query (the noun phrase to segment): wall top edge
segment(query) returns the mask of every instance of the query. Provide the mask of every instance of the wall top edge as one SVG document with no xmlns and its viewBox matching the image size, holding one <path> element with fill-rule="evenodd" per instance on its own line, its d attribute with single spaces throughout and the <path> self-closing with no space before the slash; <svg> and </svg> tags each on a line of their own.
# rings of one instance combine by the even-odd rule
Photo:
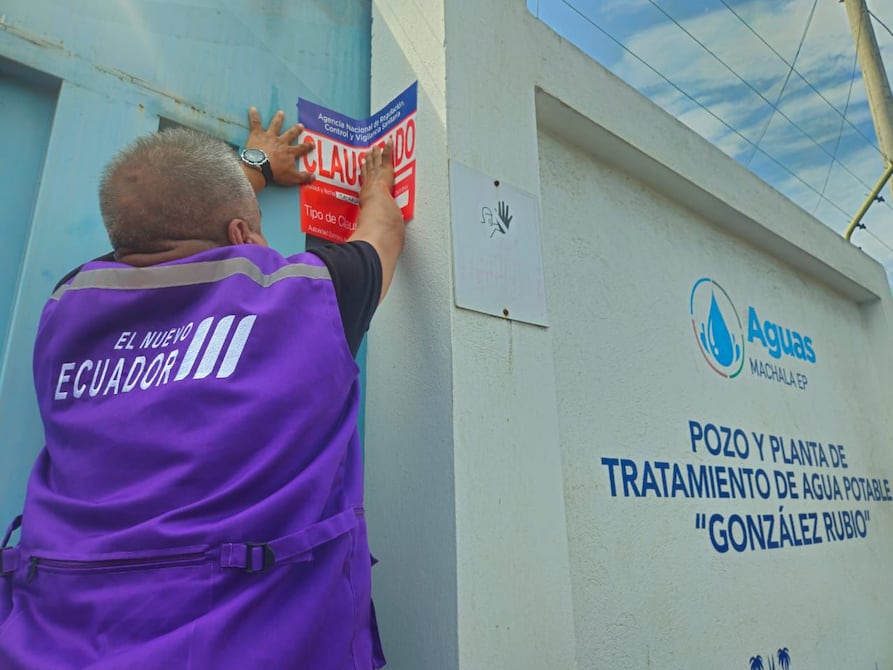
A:
<svg viewBox="0 0 893 670">
<path fill-rule="evenodd" d="M 674 201 L 763 251 L 857 303 L 873 302 L 889 294 L 885 273 L 881 265 L 821 223 L 777 191 L 705 141 L 706 148 L 716 153 L 709 162 L 709 173 L 690 170 L 689 166 L 647 146 L 638 146 L 634 138 L 624 137 L 607 126 L 603 119 L 596 120 L 539 85 L 535 92 L 537 126 L 543 131 L 590 153 L 598 160 L 621 170 Z"/>
</svg>

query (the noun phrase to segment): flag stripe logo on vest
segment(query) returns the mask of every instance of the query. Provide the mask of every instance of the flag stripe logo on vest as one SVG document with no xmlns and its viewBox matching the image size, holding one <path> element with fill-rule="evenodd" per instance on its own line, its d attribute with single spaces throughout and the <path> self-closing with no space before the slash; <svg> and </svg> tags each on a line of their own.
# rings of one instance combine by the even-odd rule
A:
<svg viewBox="0 0 893 670">
<path fill-rule="evenodd" d="M 202 321 L 196 329 L 196 332 L 189 346 L 175 378 L 175 382 L 181 380 L 187 377 L 191 371 L 198 354 L 201 349 L 208 332 L 213 321 L 213 317 L 208 317 Z"/>
<path fill-rule="evenodd" d="M 247 341 L 256 319 L 256 315 L 250 315 L 242 319 L 237 326 L 236 331 L 224 357 L 216 376 L 219 378 L 226 378 L 232 375 L 240 359 Z"/>
<path fill-rule="evenodd" d="M 188 379 L 201 380 L 211 376 L 216 369 L 216 379 L 226 379 L 234 374 L 247 344 L 257 317 L 252 314 L 240 317 L 236 324 L 236 315 L 228 315 L 221 318 L 207 317 L 196 326 L 191 322 L 166 331 L 123 331 L 116 339 L 112 350 L 121 354 L 109 357 L 65 362 L 60 366 L 54 397 L 58 401 L 63 400 L 112 396 L 138 389 L 144 390 Z M 157 350 L 154 355 L 127 355 L 130 350 L 140 351 Z M 191 333 L 191 339 L 181 357 L 182 348 Z"/>
<path fill-rule="evenodd" d="M 235 317 L 231 315 L 218 321 L 210 341 L 201 360 L 194 376 L 195 379 L 201 379 L 205 378 L 212 372 L 221 352 L 225 340 L 230 330 Z"/>
</svg>

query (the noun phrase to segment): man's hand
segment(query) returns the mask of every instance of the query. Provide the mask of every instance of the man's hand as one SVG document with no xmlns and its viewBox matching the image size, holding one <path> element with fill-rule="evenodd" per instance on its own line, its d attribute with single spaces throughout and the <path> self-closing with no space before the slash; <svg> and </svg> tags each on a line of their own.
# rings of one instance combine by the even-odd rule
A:
<svg viewBox="0 0 893 670">
<path fill-rule="evenodd" d="M 397 260 L 403 248 L 405 231 L 405 225 L 401 211 L 392 195 L 394 181 L 393 144 L 389 142 L 382 148 L 375 146 L 366 154 L 362 167 L 362 176 L 363 182 L 359 196 L 360 206 L 356 229 L 350 239 L 366 241 L 374 247 L 381 261 L 382 275 L 381 299 L 383 299 L 393 277 Z"/>
<path fill-rule="evenodd" d="M 310 183 L 314 176 L 309 172 L 297 170 L 297 161 L 314 149 L 314 145 L 310 143 L 293 144 L 303 130 L 303 126 L 297 123 L 281 133 L 285 116 L 284 112 L 280 110 L 275 113 L 267 129 L 263 128 L 258 110 L 254 107 L 249 107 L 249 134 L 245 147 L 264 150 L 270 162 L 275 183 L 282 186 L 298 186 Z M 263 177 L 257 170 L 249 168 L 246 172 L 257 192 L 264 186 Z M 252 172 L 261 176 L 260 180 L 252 176 Z"/>
<path fill-rule="evenodd" d="M 359 197 L 361 205 L 371 197 L 384 193 L 388 199 L 393 199 L 391 194 L 394 183 L 394 170 L 392 157 L 393 149 L 392 143 L 388 141 L 383 148 L 373 147 L 365 155 L 361 170 L 362 180 L 362 185 Z"/>
</svg>

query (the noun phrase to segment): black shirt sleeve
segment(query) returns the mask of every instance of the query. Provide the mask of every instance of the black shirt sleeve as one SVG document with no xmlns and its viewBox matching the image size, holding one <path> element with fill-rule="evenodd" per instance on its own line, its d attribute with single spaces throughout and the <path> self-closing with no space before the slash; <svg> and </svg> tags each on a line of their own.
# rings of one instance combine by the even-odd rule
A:
<svg viewBox="0 0 893 670">
<path fill-rule="evenodd" d="M 377 251 L 368 243 L 361 240 L 342 244 L 331 244 L 313 245 L 307 250 L 318 256 L 326 265 L 332 278 L 333 284 L 346 337 L 351 353 L 356 356 L 364 335 L 368 329 L 373 315 L 380 299 L 382 279 L 381 263 Z"/>
<path fill-rule="evenodd" d="M 86 263 L 71 270 L 61 279 L 57 282 L 53 290 L 53 294 L 61 286 L 70 280 L 83 269 L 82 268 Z M 115 261 L 114 252 L 110 252 L 106 254 L 93 259 L 88 262 L 99 261 Z"/>
</svg>

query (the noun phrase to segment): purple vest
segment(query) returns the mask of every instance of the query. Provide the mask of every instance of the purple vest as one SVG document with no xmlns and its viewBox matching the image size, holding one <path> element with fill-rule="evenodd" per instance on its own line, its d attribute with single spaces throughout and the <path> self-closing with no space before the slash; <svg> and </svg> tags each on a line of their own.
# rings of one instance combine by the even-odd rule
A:
<svg viewBox="0 0 893 670">
<path fill-rule="evenodd" d="M 313 670 L 366 670 L 383 666 L 371 602 L 371 571 L 363 509 L 362 458 L 356 425 L 359 397 L 358 370 L 347 345 L 332 283 L 325 265 L 312 253 L 286 258 L 263 246 L 223 247 L 146 269 L 95 261 L 54 293 L 43 312 L 35 347 L 33 373 L 47 440 L 29 480 L 19 546 L 0 553 L 0 669 L 22 669 L 293 668 Z"/>
</svg>

